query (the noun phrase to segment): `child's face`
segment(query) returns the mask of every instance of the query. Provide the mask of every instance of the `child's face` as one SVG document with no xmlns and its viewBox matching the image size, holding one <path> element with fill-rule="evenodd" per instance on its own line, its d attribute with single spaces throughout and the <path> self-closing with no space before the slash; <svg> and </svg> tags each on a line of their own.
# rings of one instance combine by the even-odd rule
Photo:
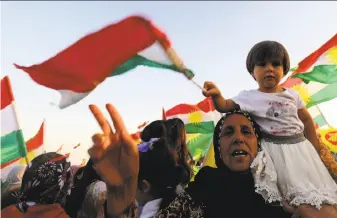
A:
<svg viewBox="0 0 337 218">
<path fill-rule="evenodd" d="M 265 91 L 278 87 L 279 82 L 280 82 L 284 75 L 283 66 L 280 60 L 276 60 L 274 61 L 269 61 L 258 63 L 255 64 L 254 69 L 252 75 L 259 85 L 260 90 Z"/>
</svg>

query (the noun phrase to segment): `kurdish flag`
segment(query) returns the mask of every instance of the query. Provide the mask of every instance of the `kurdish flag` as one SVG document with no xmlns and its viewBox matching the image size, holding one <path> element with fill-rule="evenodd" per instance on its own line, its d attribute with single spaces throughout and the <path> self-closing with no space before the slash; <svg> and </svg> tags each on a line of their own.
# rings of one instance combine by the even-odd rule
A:
<svg viewBox="0 0 337 218">
<path fill-rule="evenodd" d="M 45 152 L 43 147 L 44 141 L 44 121 L 40 126 L 39 130 L 35 136 L 26 141 L 26 148 L 28 153 L 27 153 L 26 157 L 28 161 L 29 162 L 39 155 Z M 17 158 L 13 160 L 0 165 L 1 166 L 1 173 L 2 177 L 5 177 L 12 168 L 17 164 L 27 165 L 26 164 L 26 159 L 24 158 Z"/>
<path fill-rule="evenodd" d="M 181 104 L 177 105 L 166 112 L 165 115 L 167 119 L 176 118 L 180 118 L 185 124 L 186 131 L 187 137 L 187 144 L 190 152 L 194 160 L 197 161 L 201 158 L 205 156 L 209 148 L 212 144 L 213 135 L 215 126 L 217 122 L 221 117 L 221 114 L 216 111 L 212 102 L 211 98 L 207 98 L 195 105 L 185 104 Z"/>
<path fill-rule="evenodd" d="M 327 42 L 317 50 L 301 61 L 290 77 L 281 85 L 285 87 L 289 87 L 294 89 L 298 91 L 300 95 L 306 104 L 307 109 L 308 108 L 333 99 L 337 97 L 337 33 Z"/>
<path fill-rule="evenodd" d="M 94 33 L 87 35 L 53 57 L 41 63 L 27 67 L 15 65 L 18 69 L 24 70 L 37 83 L 60 92 L 61 96 L 59 107 L 64 108 L 76 103 L 85 97 L 107 78 L 123 74 L 132 70 L 139 66 L 144 66 L 162 69 L 167 69 L 179 72 L 183 72 L 189 79 L 193 78 L 194 74 L 185 68 L 182 62 L 173 49 L 170 42 L 164 33 L 162 32 L 148 20 L 139 16 L 130 16 L 116 23 L 110 25 Z"/>
<path fill-rule="evenodd" d="M 5 76 L 1 81 L 1 148 L 0 152 L 1 160 L 1 166 L 14 160 L 18 158 L 24 157 L 27 155 L 27 151 L 22 131 L 19 125 L 18 119 L 16 114 L 15 105 L 15 100 L 13 95 L 9 77 Z"/>
</svg>

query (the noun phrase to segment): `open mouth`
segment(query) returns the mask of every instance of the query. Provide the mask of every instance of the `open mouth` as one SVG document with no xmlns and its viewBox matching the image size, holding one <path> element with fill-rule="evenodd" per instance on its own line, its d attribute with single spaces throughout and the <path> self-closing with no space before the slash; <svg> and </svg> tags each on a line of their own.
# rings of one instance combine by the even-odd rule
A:
<svg viewBox="0 0 337 218">
<path fill-rule="evenodd" d="M 233 151 L 232 151 L 231 155 L 233 156 L 231 157 L 237 157 L 249 155 L 247 154 L 249 153 L 244 150 L 241 150 L 237 149 Z"/>
<path fill-rule="evenodd" d="M 272 79 L 276 79 L 272 76 L 267 76 L 263 78 L 266 79 L 270 79 L 268 80 Z"/>
</svg>

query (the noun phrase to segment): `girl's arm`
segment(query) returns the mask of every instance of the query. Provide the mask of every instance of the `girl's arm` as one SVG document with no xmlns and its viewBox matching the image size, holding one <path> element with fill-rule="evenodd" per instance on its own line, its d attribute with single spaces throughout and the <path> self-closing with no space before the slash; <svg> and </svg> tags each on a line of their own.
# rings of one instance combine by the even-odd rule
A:
<svg viewBox="0 0 337 218">
<path fill-rule="evenodd" d="M 299 109 L 298 112 L 299 119 L 303 122 L 304 126 L 304 132 L 305 136 L 311 143 L 319 154 L 320 148 L 319 140 L 318 140 L 315 128 L 314 123 L 309 113 L 306 108 L 301 108 L 303 109 Z"/>
</svg>

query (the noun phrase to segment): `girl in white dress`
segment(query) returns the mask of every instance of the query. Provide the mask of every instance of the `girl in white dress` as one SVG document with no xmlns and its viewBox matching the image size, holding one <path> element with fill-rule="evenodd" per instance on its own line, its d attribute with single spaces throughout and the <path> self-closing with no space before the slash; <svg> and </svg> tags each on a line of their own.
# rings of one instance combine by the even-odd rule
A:
<svg viewBox="0 0 337 218">
<path fill-rule="evenodd" d="M 203 95 L 212 97 L 215 107 L 218 111 L 224 113 L 232 110 L 238 108 L 251 114 L 255 120 L 260 126 L 263 133 L 261 145 L 262 150 L 255 159 L 251 166 L 254 176 L 257 191 L 269 202 L 278 201 L 285 201 L 294 206 L 309 204 L 318 209 L 323 205 L 331 205 L 337 208 L 337 185 L 334 181 L 318 155 L 319 149 L 319 142 L 317 138 L 313 121 L 304 104 L 297 92 L 291 89 L 281 87 L 279 83 L 289 70 L 290 63 L 288 54 L 286 50 L 280 43 L 273 41 L 264 41 L 257 44 L 252 48 L 247 57 L 246 64 L 248 72 L 255 80 L 258 84 L 259 88 L 256 90 L 242 91 L 239 95 L 231 99 L 227 99 L 223 98 L 218 88 L 211 82 L 205 82 L 204 86 L 205 90 Z"/>
</svg>

